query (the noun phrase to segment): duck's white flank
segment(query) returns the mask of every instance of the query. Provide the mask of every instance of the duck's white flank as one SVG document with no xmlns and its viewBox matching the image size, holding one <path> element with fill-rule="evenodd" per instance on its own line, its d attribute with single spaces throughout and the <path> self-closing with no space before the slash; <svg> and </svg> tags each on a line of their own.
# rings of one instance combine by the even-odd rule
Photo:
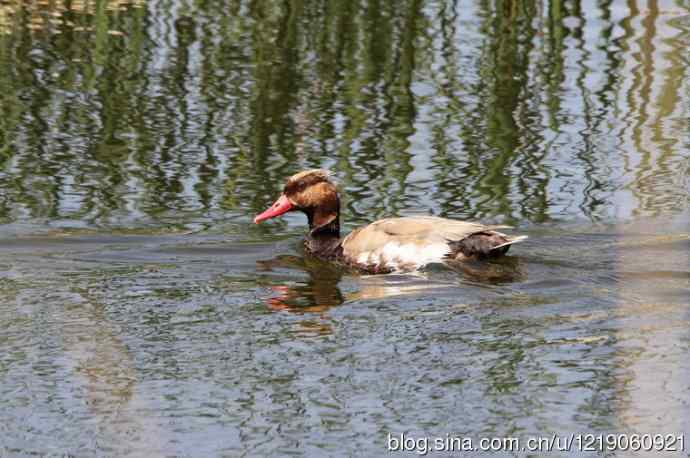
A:
<svg viewBox="0 0 690 458">
<path fill-rule="evenodd" d="M 450 253 L 450 246 L 446 243 L 438 243 L 421 245 L 412 243 L 402 244 L 395 242 L 388 242 L 380 248 L 372 251 L 367 251 L 359 254 L 357 258 L 358 263 L 366 265 L 384 265 L 396 270 L 404 270 L 417 269 L 432 263 L 439 263 L 444 261 L 444 257 Z"/>
</svg>

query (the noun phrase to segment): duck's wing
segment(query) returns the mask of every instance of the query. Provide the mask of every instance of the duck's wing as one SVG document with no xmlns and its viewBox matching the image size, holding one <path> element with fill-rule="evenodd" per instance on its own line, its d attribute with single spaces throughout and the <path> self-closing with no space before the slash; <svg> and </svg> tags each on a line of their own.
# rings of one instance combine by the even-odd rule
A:
<svg viewBox="0 0 690 458">
<path fill-rule="evenodd" d="M 474 222 L 463 221 L 431 216 L 418 216 L 416 217 L 409 217 L 389 218 L 377 221 L 368 226 L 381 230 L 390 235 L 396 237 L 435 238 L 439 237 L 449 241 L 459 241 L 472 234 L 483 231 L 505 228 L 510 228 L 510 226 L 489 226 Z"/>
<path fill-rule="evenodd" d="M 420 216 L 416 217 L 410 217 L 388 218 L 380 220 L 358 229 L 349 234 L 343 241 L 343 247 L 346 251 L 357 252 L 371 251 L 391 242 L 402 244 L 417 244 L 421 245 L 440 242 L 459 241 L 475 233 L 502 228 L 506 228 L 510 226 L 488 226 L 477 223 L 454 220 L 444 218 L 427 216 Z"/>
</svg>

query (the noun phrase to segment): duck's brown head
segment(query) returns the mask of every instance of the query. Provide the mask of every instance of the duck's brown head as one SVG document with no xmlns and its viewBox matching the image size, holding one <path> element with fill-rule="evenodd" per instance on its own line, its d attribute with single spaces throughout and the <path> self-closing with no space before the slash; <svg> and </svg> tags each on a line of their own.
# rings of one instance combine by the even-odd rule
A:
<svg viewBox="0 0 690 458">
<path fill-rule="evenodd" d="M 271 207 L 255 217 L 254 222 L 258 224 L 262 221 L 278 216 L 291 211 L 300 211 L 306 214 L 309 221 L 309 225 L 312 230 L 320 228 L 331 231 L 339 232 L 339 213 L 340 205 L 336 187 L 329 179 L 331 173 L 322 169 L 313 169 L 300 172 L 288 178 L 282 194 Z"/>
</svg>

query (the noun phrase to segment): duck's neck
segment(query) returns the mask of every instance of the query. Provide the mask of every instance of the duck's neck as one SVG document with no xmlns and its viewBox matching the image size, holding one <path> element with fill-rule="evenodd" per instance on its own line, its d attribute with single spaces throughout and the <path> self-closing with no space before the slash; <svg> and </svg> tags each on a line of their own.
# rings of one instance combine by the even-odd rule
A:
<svg viewBox="0 0 690 458">
<path fill-rule="evenodd" d="M 322 256 L 335 256 L 340 245 L 339 208 L 339 204 L 335 209 L 328 211 L 317 209 L 312 213 L 308 213 L 309 224 L 310 230 L 306 242 L 307 249 L 313 253 Z"/>
</svg>

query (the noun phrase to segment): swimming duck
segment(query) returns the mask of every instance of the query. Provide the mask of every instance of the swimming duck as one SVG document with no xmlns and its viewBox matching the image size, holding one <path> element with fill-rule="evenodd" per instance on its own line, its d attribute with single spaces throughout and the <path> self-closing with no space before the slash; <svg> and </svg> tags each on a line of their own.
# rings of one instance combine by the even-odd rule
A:
<svg viewBox="0 0 690 458">
<path fill-rule="evenodd" d="M 343 238 L 340 237 L 340 202 L 336 187 L 330 178 L 330 172 L 322 169 L 313 169 L 300 172 L 288 178 L 282 193 L 272 206 L 254 218 L 256 224 L 292 211 L 302 211 L 307 217 L 310 230 L 305 241 L 305 249 L 317 257 L 337 262 L 367 273 L 373 274 L 412 271 L 429 264 L 480 259 L 504 255 L 512 244 L 525 240 L 527 236 L 509 236 L 496 230 L 511 226 L 487 226 L 482 224 L 429 216 L 399 217 L 382 219 L 355 230 Z"/>
</svg>

